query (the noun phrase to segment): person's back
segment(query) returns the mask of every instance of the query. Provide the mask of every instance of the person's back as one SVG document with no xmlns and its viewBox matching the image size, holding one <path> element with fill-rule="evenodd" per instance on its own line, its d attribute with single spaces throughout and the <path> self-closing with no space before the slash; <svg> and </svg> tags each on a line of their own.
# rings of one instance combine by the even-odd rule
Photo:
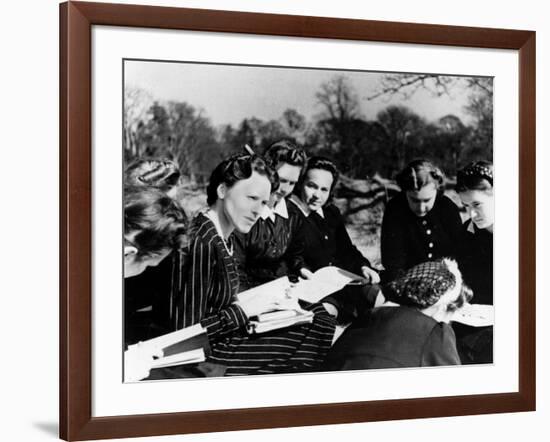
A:
<svg viewBox="0 0 550 442">
<path fill-rule="evenodd" d="M 451 365 L 455 365 L 460 363 L 456 349 L 454 332 L 448 324 L 439 322 L 415 309 L 408 307 L 398 306 L 394 307 L 380 307 L 372 310 L 364 317 L 356 321 L 335 344 L 329 353 L 326 363 L 326 370 L 350 370 Z"/>
</svg>

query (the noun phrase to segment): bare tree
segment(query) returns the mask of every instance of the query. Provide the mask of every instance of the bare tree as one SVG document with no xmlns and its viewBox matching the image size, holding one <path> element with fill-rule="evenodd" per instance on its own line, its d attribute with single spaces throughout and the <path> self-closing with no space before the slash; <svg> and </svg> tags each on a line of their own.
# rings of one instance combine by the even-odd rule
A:
<svg viewBox="0 0 550 442">
<path fill-rule="evenodd" d="M 404 99 L 410 99 L 418 90 L 423 89 L 428 91 L 435 96 L 441 96 L 445 94 L 449 94 L 451 89 L 462 81 L 462 77 L 438 75 L 434 74 L 387 74 L 382 77 L 375 93 L 367 97 L 367 100 L 371 100 L 385 96 L 389 98 L 394 95 L 399 95 Z"/>
<path fill-rule="evenodd" d="M 337 121 L 347 121 L 359 117 L 359 102 L 358 97 L 347 77 L 341 76 L 337 76 L 326 82 L 321 85 L 321 90 L 315 94 L 318 103 L 324 107 L 323 111 L 320 116 L 321 119 L 329 119 Z"/>
<path fill-rule="evenodd" d="M 141 155 L 139 144 L 137 142 L 137 134 L 140 126 L 145 124 L 152 116 L 149 111 L 153 103 L 153 98 L 147 91 L 138 88 L 126 87 L 124 95 L 124 149 L 129 152 L 131 157 L 137 157 Z"/>
</svg>

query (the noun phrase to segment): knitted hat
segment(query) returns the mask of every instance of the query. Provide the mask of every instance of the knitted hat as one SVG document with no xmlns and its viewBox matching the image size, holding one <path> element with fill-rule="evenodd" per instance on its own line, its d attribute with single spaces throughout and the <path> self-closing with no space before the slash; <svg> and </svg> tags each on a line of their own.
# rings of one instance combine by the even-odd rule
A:
<svg viewBox="0 0 550 442">
<path fill-rule="evenodd" d="M 426 262 L 415 266 L 411 268 L 402 276 L 388 284 L 384 290 L 384 294 L 388 299 L 401 305 L 405 305 L 423 309 L 427 308 L 437 303 L 444 294 L 449 300 L 453 300 L 457 298 L 461 292 L 462 288 L 462 278 L 456 262 L 450 259 L 441 259 L 441 260 Z"/>
</svg>

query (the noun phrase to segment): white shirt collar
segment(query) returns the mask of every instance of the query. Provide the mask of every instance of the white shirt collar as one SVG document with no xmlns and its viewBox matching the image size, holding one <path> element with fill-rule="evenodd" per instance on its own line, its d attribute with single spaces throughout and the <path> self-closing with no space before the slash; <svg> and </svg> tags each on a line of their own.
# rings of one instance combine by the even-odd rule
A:
<svg viewBox="0 0 550 442">
<path fill-rule="evenodd" d="M 299 198 L 295 195 L 291 195 L 290 199 L 301 211 L 307 218 L 311 212 L 311 211 L 305 203 Z M 324 213 L 322 207 L 315 211 L 318 215 L 324 218 Z"/>
<path fill-rule="evenodd" d="M 475 230 L 473 221 L 470 221 L 467 227 L 467 231 L 473 234 L 475 234 Z"/>
<path fill-rule="evenodd" d="M 263 207 L 262 211 L 259 216 L 264 220 L 269 217 L 272 221 L 275 221 L 275 215 L 278 215 L 288 220 L 288 211 L 286 203 L 285 198 L 282 198 L 275 206 L 273 209 L 269 208 L 267 205 Z"/>
</svg>

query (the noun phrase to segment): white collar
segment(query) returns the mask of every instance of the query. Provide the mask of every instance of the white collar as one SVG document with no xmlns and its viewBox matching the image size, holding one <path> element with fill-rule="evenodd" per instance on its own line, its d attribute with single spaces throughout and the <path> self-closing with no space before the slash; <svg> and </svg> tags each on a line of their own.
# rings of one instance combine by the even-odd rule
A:
<svg viewBox="0 0 550 442">
<path fill-rule="evenodd" d="M 275 215 L 278 215 L 288 220 L 288 211 L 286 203 L 285 198 L 282 198 L 275 206 L 273 209 L 269 208 L 267 205 L 263 207 L 262 211 L 259 216 L 264 220 L 269 217 L 272 221 L 275 221 Z"/>
<path fill-rule="evenodd" d="M 473 221 L 470 220 L 470 221 L 467 227 L 467 231 L 473 234 L 475 234 L 475 230 Z"/>
<path fill-rule="evenodd" d="M 214 226 L 218 235 L 222 241 L 228 254 L 231 256 L 233 255 L 233 244 L 234 243 L 228 244 L 229 236 L 226 240 L 223 235 L 221 225 L 218 220 L 217 217 L 213 216 L 212 209 L 207 209 L 204 213 L 205 216 L 210 219 Z"/>
<path fill-rule="evenodd" d="M 301 211 L 306 217 L 312 212 L 309 208 L 300 198 L 295 195 L 291 195 L 290 199 Z M 324 213 L 322 207 L 318 209 L 314 212 L 316 213 L 323 218 L 324 218 Z"/>
</svg>

